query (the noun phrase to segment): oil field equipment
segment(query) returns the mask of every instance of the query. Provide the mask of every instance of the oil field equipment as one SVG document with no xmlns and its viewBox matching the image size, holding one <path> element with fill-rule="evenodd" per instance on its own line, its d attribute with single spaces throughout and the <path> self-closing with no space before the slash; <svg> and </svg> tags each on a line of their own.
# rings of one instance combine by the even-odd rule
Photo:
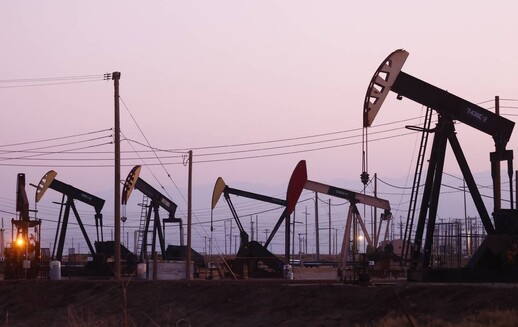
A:
<svg viewBox="0 0 518 327">
<path fill-rule="evenodd" d="M 41 220 L 37 219 L 31 219 L 29 215 L 29 203 L 25 189 L 25 174 L 19 173 L 17 177 L 16 204 L 16 210 L 18 213 L 18 217 L 11 220 L 12 226 L 11 246 L 5 249 L 5 268 L 4 279 L 34 278 L 38 277 L 41 254 L 40 248 Z"/>
<path fill-rule="evenodd" d="M 357 243 L 358 241 L 356 227 L 359 223 L 368 246 L 374 251 L 377 246 L 376 241 L 379 236 L 375 235 L 371 238 L 358 209 L 356 204 L 362 204 L 385 210 L 380 215 L 380 222 L 385 221 L 387 227 L 392 216 L 390 209 L 390 201 L 379 198 L 333 186 L 308 180 L 303 188 L 315 192 L 329 195 L 347 200 L 350 204 L 346 221 L 342 246 L 339 261 L 339 275 L 340 277 L 349 265 L 354 265 L 359 261 L 354 256 L 358 247 Z M 352 242 L 352 253 L 349 251 Z M 351 238 L 351 233 L 354 236 Z"/>
<path fill-rule="evenodd" d="M 384 210 L 380 216 L 380 222 L 385 221 L 388 229 L 389 222 L 392 217 L 390 204 L 388 200 L 325 184 L 310 180 L 306 180 L 303 188 L 318 193 L 325 194 L 347 200 L 350 204 L 348 212 L 338 266 L 338 276 L 342 279 L 347 268 L 352 267 L 364 268 L 361 264 L 366 260 L 357 259 L 358 240 L 356 236 L 357 234 L 356 226 L 359 225 L 362 230 L 368 246 L 374 251 L 377 246 L 377 241 L 380 235 L 375 235 L 371 238 L 359 211 L 356 204 L 361 204 Z M 361 273 L 356 274 L 358 278 L 368 278 L 366 270 Z"/>
<path fill-rule="evenodd" d="M 247 275 L 251 277 L 283 277 L 284 266 L 290 263 L 290 215 L 294 210 L 303 188 L 304 183 L 307 178 L 306 174 L 305 161 L 300 161 L 297 165 L 293 172 L 288 185 L 286 200 L 276 198 L 229 187 L 220 176 L 217 180 L 213 191 L 212 202 L 212 210 L 214 209 L 222 194 L 227 202 L 231 212 L 240 232 L 240 245 L 235 259 L 231 267 L 234 273 L 242 276 Z M 250 241 L 249 236 L 244 229 L 239 217 L 231 200 L 230 194 L 282 206 L 285 208 L 269 236 L 264 245 L 256 241 Z M 285 263 L 274 254 L 270 252 L 267 248 L 270 243 L 283 222 L 285 222 Z M 261 266 L 267 266 L 269 269 L 262 269 Z M 248 270 L 245 275 L 244 269 Z"/>
<path fill-rule="evenodd" d="M 434 133 L 431 151 L 411 253 L 409 272 L 409 280 L 426 281 L 518 281 L 518 266 L 516 262 L 518 251 L 518 211 L 514 209 L 512 181 L 513 171 L 513 151 L 505 149 L 514 128 L 514 122 L 502 117 L 479 106 L 412 76 L 401 70 L 408 56 L 406 50 L 396 50 L 383 61 L 372 78 L 365 97 L 363 112 L 363 123 L 364 129 L 370 126 L 390 91 L 396 93 L 398 99 L 408 98 L 438 113 L 438 121 L 434 129 L 423 129 L 424 133 Z M 440 269 L 434 266 L 432 254 L 437 213 L 446 150 L 448 142 L 450 144 L 487 235 L 479 248 L 466 266 L 458 269 Z M 468 163 L 456 135 L 454 124 L 456 120 L 493 137 L 496 150 L 490 153 L 491 173 L 493 180 L 494 209 L 492 221 L 483 202 Z M 510 209 L 501 209 L 500 162 L 507 162 L 510 191 Z M 413 226 L 413 219 L 409 212 L 407 226 Z M 367 175 L 365 170 L 361 176 Z"/>
<path fill-rule="evenodd" d="M 165 244 L 165 238 L 162 227 L 162 223 L 179 223 L 180 235 L 180 240 L 181 246 L 183 246 L 182 231 L 182 220 L 174 217 L 177 208 L 176 204 L 139 177 L 142 166 L 138 165 L 132 168 L 125 181 L 122 194 L 122 199 L 123 211 L 126 206 L 131 194 L 134 188 L 140 191 L 145 195 L 146 202 L 142 208 L 146 210 L 141 223 L 141 228 L 139 231 L 139 238 L 140 250 L 139 261 L 144 262 L 148 257 L 148 246 L 151 246 L 151 259 L 157 259 L 156 254 L 157 235 L 158 237 L 158 244 L 160 247 L 162 259 L 167 259 Z M 168 212 L 168 218 L 160 220 L 159 210 L 160 206 Z M 150 231 L 151 216 L 153 212 L 153 227 Z M 147 199 L 151 201 L 147 205 Z M 151 243 L 149 243 L 149 238 L 151 238 Z"/>
<path fill-rule="evenodd" d="M 93 195 L 62 182 L 56 179 L 57 173 L 50 169 L 42 178 L 38 184 L 35 196 L 36 204 L 40 201 L 48 188 L 52 189 L 62 194 L 61 206 L 56 233 L 54 245 L 52 253 L 52 258 L 58 261 L 62 261 L 64 246 L 70 214 L 70 210 L 72 210 L 86 242 L 89 250 L 92 255 L 97 254 L 86 231 L 85 227 L 81 219 L 74 202 L 76 200 L 94 207 L 95 213 L 95 224 L 97 236 L 97 241 L 103 241 L 103 234 L 102 215 L 101 211 L 106 201 Z"/>
</svg>

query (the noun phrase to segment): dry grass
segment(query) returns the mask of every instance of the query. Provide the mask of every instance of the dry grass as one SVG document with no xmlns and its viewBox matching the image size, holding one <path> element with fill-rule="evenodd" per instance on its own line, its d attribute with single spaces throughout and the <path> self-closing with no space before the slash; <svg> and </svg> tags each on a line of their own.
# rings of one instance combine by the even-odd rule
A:
<svg viewBox="0 0 518 327">
<path fill-rule="evenodd" d="M 406 284 L 396 287 L 398 302 L 388 287 L 373 287 L 339 286 L 324 284 L 285 284 L 249 280 L 237 282 L 231 281 L 218 282 L 202 281 L 198 282 L 130 281 L 82 281 L 66 280 L 59 282 L 14 281 L 0 283 L 0 326 L 140 326 L 182 327 L 219 325 L 226 326 L 279 326 L 283 321 L 286 326 L 302 326 L 355 325 L 359 327 L 426 326 L 474 326 L 518 326 L 518 285 L 479 286 L 475 285 L 422 285 Z"/>
<path fill-rule="evenodd" d="M 416 321 L 416 319 L 411 316 L 412 323 L 405 316 L 391 314 L 374 324 L 367 324 L 365 327 L 375 326 L 380 327 L 441 327 L 485 327 L 489 326 L 494 327 L 501 327 L 518 326 L 518 311 L 514 310 L 486 310 L 465 318 L 461 322 L 455 323 L 447 322 L 439 318 L 431 318 L 424 321 Z"/>
<path fill-rule="evenodd" d="M 77 310 L 71 305 L 67 307 L 68 317 L 68 326 L 79 327 L 102 327 L 121 326 L 119 320 L 113 317 L 100 317 L 88 311 L 81 310 Z"/>
<path fill-rule="evenodd" d="M 121 280 L 122 300 L 122 311 L 120 316 L 99 317 L 91 313 L 90 311 L 78 310 L 71 305 L 67 306 L 68 320 L 68 326 L 75 327 L 95 327 L 114 326 L 133 327 L 138 326 L 138 323 L 130 317 L 128 310 L 128 285 L 130 284 L 131 278 L 126 281 Z M 190 327 L 191 325 L 189 318 L 182 312 L 171 307 L 169 311 L 163 314 L 167 316 L 167 320 L 166 326 L 186 327 Z M 148 319 L 146 325 L 160 327 L 161 325 L 156 322 L 144 312 L 140 312 Z M 170 323 L 172 317 L 174 321 L 175 312 L 184 318 L 176 319 L 176 322 Z"/>
<path fill-rule="evenodd" d="M 450 323 L 438 318 L 431 318 L 424 321 L 417 321 L 414 317 L 411 324 L 405 316 L 391 314 L 376 323 L 364 325 L 364 327 L 423 327 L 499 327 L 518 326 L 518 311 L 514 310 L 487 310 L 468 317 L 457 323 Z M 97 317 L 89 312 L 78 311 L 72 306 L 68 306 L 68 325 L 75 327 L 88 327 L 92 326 L 96 327 L 115 326 L 137 326 L 137 324 L 128 317 Z M 188 318 L 182 318 L 175 322 L 165 324 L 168 326 L 191 326 L 190 322 Z M 148 317 L 149 319 L 149 326 L 161 326 Z"/>
</svg>

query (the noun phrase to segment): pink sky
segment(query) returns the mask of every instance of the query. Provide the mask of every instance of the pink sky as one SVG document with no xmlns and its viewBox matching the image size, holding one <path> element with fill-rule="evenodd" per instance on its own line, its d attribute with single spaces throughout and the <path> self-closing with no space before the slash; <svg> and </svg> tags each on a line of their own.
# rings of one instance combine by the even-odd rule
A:
<svg viewBox="0 0 518 327">
<path fill-rule="evenodd" d="M 405 48 L 410 54 L 403 71 L 475 103 L 491 100 L 497 95 L 504 99 L 518 99 L 516 65 L 518 59 L 516 5 L 509 0 L 501 4 L 442 1 L 424 4 L 411 1 L 351 3 L 340 1 L 158 1 L 144 4 L 136 1 L 54 1 L 50 3 L 9 1 L 0 5 L 0 27 L 3 53 L 0 65 L 0 104 L 4 111 L 0 136 L 4 145 L 74 135 L 113 128 L 113 83 L 103 81 L 35 87 L 16 87 L 8 80 L 95 75 L 116 71 L 121 71 L 121 97 L 152 146 L 162 149 L 180 149 L 248 143 L 302 137 L 341 131 L 357 130 L 340 137 L 355 135 L 353 139 L 279 150 L 275 153 L 349 143 L 357 144 L 317 151 L 244 160 L 228 161 L 229 156 L 217 155 L 203 159 L 223 159 L 219 162 L 194 164 L 194 188 L 209 189 L 220 175 L 230 186 L 263 184 L 262 189 L 272 188 L 272 194 L 280 197 L 298 160 L 307 159 L 309 178 L 320 181 L 351 180 L 354 184 L 336 186 L 357 190 L 361 189 L 359 178 L 361 171 L 361 112 L 366 89 L 372 75 L 382 60 L 395 49 Z M 60 156 L 47 156 L 48 161 L 2 160 L 0 206 L 7 226 L 14 211 L 16 173 L 25 172 L 28 183 L 36 183 L 50 169 L 57 170 L 59 179 L 95 194 L 108 194 L 104 214 L 108 221 L 113 214 L 113 168 L 91 166 L 110 165 L 111 161 L 85 161 L 86 168 L 68 168 L 61 165 L 77 165 L 81 162 L 60 160 Z M 414 171 L 412 162 L 417 135 L 412 135 L 371 143 L 369 153 L 369 171 L 387 180 L 404 179 Z M 143 170 L 142 177 L 159 189 L 158 179 L 185 213 L 186 205 L 168 177 L 167 172 L 181 190 L 187 189 L 187 169 L 180 165 L 181 159 L 164 159 L 166 169 L 158 165 Z M 493 150 L 491 137 L 460 125 L 459 137 L 474 173 L 489 170 L 489 152 Z M 421 116 L 422 106 L 407 99 L 399 103 L 392 93 L 374 124 L 383 124 Z M 147 143 L 125 108 L 121 105 L 121 130 L 127 138 Z M 199 191 L 194 207 L 200 211 L 198 219 L 205 222 L 210 201 L 205 191 Z M 401 127 L 385 136 L 405 133 L 404 122 L 383 127 L 373 127 L 372 132 Z M 123 160 L 122 177 L 141 160 Z M 447 160 L 446 171 L 459 174 L 455 161 Z M 503 108 L 501 112 L 513 121 L 517 109 Z M 50 217 L 55 210 L 50 195 L 45 206 Z M 94 135 L 107 137 L 95 143 L 110 142 L 110 131 Z M 39 144 L 3 148 L 7 150 L 34 148 Z M 114 150 L 111 144 L 93 149 L 105 152 Z M 507 148 L 517 148 L 516 132 Z M 195 160 L 203 160 L 195 155 L 217 150 L 194 150 Z M 107 153 L 89 156 L 96 159 L 113 157 Z M 502 101 L 502 106 L 518 106 L 518 102 Z M 281 145 L 301 144 L 305 140 L 295 140 Z M 263 155 L 270 152 L 255 152 L 243 155 Z M 253 145 L 247 149 L 257 149 L 267 145 Z M 309 143 L 327 138 L 308 138 Z M 124 141 L 123 150 L 133 150 Z M 7 157 L 20 157 L 28 154 L 18 153 Z M 234 147 L 217 151 L 240 150 Z"/>
</svg>

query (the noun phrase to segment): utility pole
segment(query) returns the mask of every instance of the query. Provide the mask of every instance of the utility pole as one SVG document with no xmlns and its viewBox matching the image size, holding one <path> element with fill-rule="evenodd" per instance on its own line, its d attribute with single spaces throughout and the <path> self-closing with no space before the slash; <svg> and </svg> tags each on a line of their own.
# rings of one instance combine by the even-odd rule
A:
<svg viewBox="0 0 518 327">
<path fill-rule="evenodd" d="M 501 171 L 500 164 L 495 165 L 493 181 L 494 189 L 493 191 L 494 195 L 494 211 L 501 209 Z M 499 96 L 495 96 L 495 113 L 496 115 L 500 115 L 500 105 Z"/>
<path fill-rule="evenodd" d="M 224 220 L 224 243 L 225 249 L 224 253 L 227 254 L 227 232 L 226 234 L 227 229 L 226 220 Z"/>
<path fill-rule="evenodd" d="M 328 232 L 329 238 L 329 255 L 333 254 L 332 253 L 332 246 L 331 241 L 332 237 L 331 232 L 331 199 L 328 199 L 328 206 L 329 224 Z"/>
<path fill-rule="evenodd" d="M 403 240 L 403 224 L 402 217 L 400 214 L 400 221 L 399 225 L 400 233 L 400 239 Z"/>
<path fill-rule="evenodd" d="M 256 215 L 256 221 L 255 225 L 256 235 L 255 240 L 258 241 L 259 241 L 259 228 L 258 219 L 258 215 Z"/>
<path fill-rule="evenodd" d="M 378 232 L 377 213 L 377 209 L 378 208 L 374 207 L 374 215 L 373 220 L 374 218 L 374 223 L 373 228 L 374 232 L 373 237 L 374 241 L 373 245 L 375 249 L 377 245 L 379 240 L 378 239 Z M 374 196 L 377 197 L 377 173 L 375 173 L 374 176 Z M 380 226 L 378 227 L 381 227 L 381 222 L 380 220 Z"/>
<path fill-rule="evenodd" d="M 338 235 L 337 237 L 338 229 L 336 228 L 334 229 L 335 233 L 334 254 L 337 255 L 338 253 L 338 243 L 337 245 L 338 239 Z"/>
<path fill-rule="evenodd" d="M 315 225 L 316 241 L 316 260 L 319 261 L 320 261 L 320 257 L 319 240 L 319 226 L 318 207 L 318 194 L 319 193 L 315 192 L 315 221 L 316 227 Z"/>
<path fill-rule="evenodd" d="M 309 214 L 307 211 L 307 205 L 305 208 L 305 240 L 304 249 L 306 256 L 308 253 L 307 243 L 308 233 L 308 218 L 307 218 Z"/>
<path fill-rule="evenodd" d="M 209 237 L 209 253 L 210 261 L 212 264 L 212 237 Z"/>
<path fill-rule="evenodd" d="M 295 232 L 296 214 L 296 210 L 294 210 L 293 213 L 293 219 L 292 236 L 293 234 L 292 241 L 292 258 L 295 258 Z"/>
<path fill-rule="evenodd" d="M 264 229 L 265 235 L 265 239 L 268 239 L 268 235 L 269 229 Z"/>
<path fill-rule="evenodd" d="M 303 253 L 302 252 L 303 247 L 302 244 L 302 239 L 301 237 L 302 233 L 298 233 L 299 239 L 298 238 L 299 242 L 299 254 Z"/>
<path fill-rule="evenodd" d="M 119 82 L 121 74 L 120 72 L 112 72 L 112 78 L 114 82 L 114 112 L 115 127 L 114 136 L 115 150 L 114 195 L 114 226 L 115 230 L 114 249 L 114 276 L 118 281 L 120 277 L 121 253 L 120 248 L 121 240 L 120 229 L 121 207 L 121 200 L 120 187 L 121 183 L 120 170 L 120 127 L 119 86 Z"/>
<path fill-rule="evenodd" d="M 252 216 L 250 216 L 251 230 L 251 241 L 254 241 L 254 222 L 252 218 Z"/>
<path fill-rule="evenodd" d="M 187 233 L 187 243 L 186 266 L 186 279 L 188 280 L 192 279 L 191 276 L 191 259 L 192 237 L 191 233 L 192 227 L 192 157 L 193 153 L 191 149 L 188 154 L 189 156 L 188 161 L 188 209 L 187 207 L 188 212 Z M 183 231 L 182 232 L 183 235 Z"/>
<path fill-rule="evenodd" d="M 229 240 L 229 253 L 232 253 L 232 220 L 230 220 L 230 225 Z"/>
</svg>

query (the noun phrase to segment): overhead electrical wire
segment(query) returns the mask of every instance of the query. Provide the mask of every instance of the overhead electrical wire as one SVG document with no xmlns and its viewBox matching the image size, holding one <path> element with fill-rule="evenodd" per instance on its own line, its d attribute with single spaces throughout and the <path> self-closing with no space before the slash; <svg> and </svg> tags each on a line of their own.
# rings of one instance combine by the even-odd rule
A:
<svg viewBox="0 0 518 327">
<path fill-rule="evenodd" d="M 231 158 L 224 158 L 213 160 L 197 160 L 196 163 L 203 163 L 225 161 L 230 161 L 250 159 L 276 156 L 318 151 L 323 150 L 354 145 L 361 143 L 359 142 L 352 142 L 335 145 L 302 150 L 277 153 L 253 156 L 246 156 Z M 306 144 L 294 144 L 290 145 L 277 147 L 242 150 L 232 152 L 210 153 L 205 153 L 197 154 L 198 157 L 243 153 L 257 151 L 264 151 L 277 148 L 292 148 L 296 146 L 302 146 Z M 44 154 L 54 154 L 58 153 L 65 154 L 110 154 L 114 151 L 93 151 L 89 152 L 83 151 L 76 151 L 79 149 L 72 149 L 72 150 L 53 152 L 38 152 Z M 155 155 L 154 159 L 161 160 L 161 159 L 182 158 L 182 156 L 170 156 L 166 157 L 156 155 L 158 151 L 179 153 L 173 150 L 167 150 L 150 147 Z M 407 132 L 409 133 L 404 133 L 371 140 L 372 142 L 410 135 L 416 132 Z M 95 160 L 99 161 L 106 160 L 112 160 L 110 159 L 96 157 L 95 159 L 79 158 L 75 157 L 76 161 Z M 160 165 L 183 164 L 183 162 L 164 162 L 156 164 L 145 164 L 151 166 Z M 90 165 L 60 165 L 60 167 L 87 167 Z M 37 152 L 34 149 L 30 150 L 17 150 L 12 152 Z M 397 128 L 373 133 L 374 134 L 380 134 L 385 132 L 398 130 Z M 140 153 L 145 151 L 133 150 L 135 151 L 124 151 L 124 153 Z M 111 165 L 92 165 L 89 167 L 111 167 Z M 306 145 L 322 143 L 324 141 L 316 141 L 318 142 L 307 143 Z M 133 160 L 136 158 L 122 158 L 122 160 Z M 153 159 L 149 157 L 143 158 L 139 157 L 139 159 Z M 110 144 L 112 143 L 98 144 L 98 146 Z M 145 144 L 139 143 L 140 145 L 148 147 Z M 63 157 L 56 160 L 62 161 Z M 134 141 L 128 139 L 130 143 Z M 53 146 L 51 146 L 41 148 L 48 148 Z M 345 137 L 349 139 L 353 137 Z M 329 142 L 335 140 L 327 140 Z"/>
<path fill-rule="evenodd" d="M 184 196 L 163 163 L 154 150 L 153 153 L 158 161 L 160 166 L 162 167 L 170 181 L 172 182 L 177 191 L 183 199 L 186 204 L 187 202 Z M 128 107 L 120 95 L 119 98 L 128 113 L 137 127 L 143 137 L 147 143 L 148 146 L 151 147 L 151 145 L 148 139 L 134 117 L 131 113 Z M 169 198 L 172 198 L 161 182 L 159 180 L 151 169 L 149 170 L 156 181 Z M 187 215 L 179 208 L 177 209 L 185 216 Z M 195 219 L 197 219 L 195 215 Z"/>
<path fill-rule="evenodd" d="M 302 144 L 293 144 L 274 147 L 249 149 L 228 152 L 204 153 L 198 153 L 195 157 L 214 156 L 229 156 L 227 155 L 259 151 L 268 151 L 286 148 L 292 148 L 298 146 L 305 146 L 313 144 L 320 144 L 324 142 L 333 142 L 340 139 L 333 139 L 329 140 L 321 140 L 314 142 L 306 142 Z M 183 164 L 183 162 L 159 162 L 163 159 L 180 159 L 182 156 L 170 156 L 166 157 L 158 155 L 158 151 L 178 153 L 183 153 L 176 150 L 168 150 L 160 149 L 146 145 L 140 142 L 139 145 L 149 148 L 154 155 L 153 158 L 148 157 L 144 158 L 140 156 L 139 159 L 158 159 L 159 163 L 145 164 L 150 166 L 159 165 Z M 74 158 L 66 161 L 73 161 L 73 159 L 83 162 L 83 161 L 94 160 L 83 157 L 80 158 L 75 155 L 79 154 L 91 154 L 95 156 L 95 160 L 100 161 L 106 161 L 112 159 L 104 158 L 100 158 L 96 155 L 103 154 L 110 154 L 114 151 L 78 151 L 75 149 L 70 149 L 67 151 L 60 151 L 60 154 L 66 155 L 67 154 L 74 155 Z M 320 147 L 299 151 L 279 152 L 271 154 L 267 154 L 268 157 L 295 153 L 310 152 L 340 147 L 352 145 L 356 143 L 348 143 L 331 146 Z M 257 156 L 243 156 L 231 158 L 221 158 L 214 160 L 204 160 L 196 161 L 196 163 L 203 163 L 219 161 L 229 161 L 240 160 L 264 157 L 265 155 Z M 111 165 L 90 165 L 80 164 L 82 165 L 59 164 L 59 167 L 84 167 L 88 166 L 95 167 L 111 167 Z M 315 135 L 292 138 L 289 139 L 307 139 L 311 137 L 318 137 L 322 135 L 328 135 L 340 133 L 341 132 L 334 132 Z M 244 144 L 235 144 L 231 145 L 213 146 L 203 148 L 223 148 L 244 146 Z M 249 143 L 250 144 L 265 144 L 277 142 L 282 142 L 288 139 L 282 139 L 280 140 L 270 140 L 266 141 Z M 40 143 L 47 141 L 51 141 L 54 139 L 47 139 L 30 142 L 23 142 L 22 144 Z M 398 130 L 395 127 L 394 129 L 385 130 L 375 132 L 375 134 L 385 133 Z M 28 153 L 37 153 L 36 148 L 25 150 Z M 132 150 L 134 151 L 124 151 L 124 153 L 138 153 L 143 151 Z M 42 154 L 54 154 L 57 152 L 49 152 L 41 151 Z M 136 158 L 122 158 L 122 160 L 132 160 Z M 416 118 L 409 119 L 398 121 L 399 122 L 408 121 Z M 393 138 L 395 136 L 383 137 L 383 139 Z M 392 122 L 383 125 L 393 124 L 398 122 Z M 63 157 L 59 157 L 57 160 L 62 161 Z M 354 136 L 349 136 L 341 139 L 351 138 Z M 24 152 L 24 150 L 18 150 L 15 152 Z M 354 129 L 344 132 L 356 131 Z M 0 153 L 3 151 L 0 146 Z M 411 134 L 407 133 L 401 136 Z"/>
<path fill-rule="evenodd" d="M 57 145 L 52 145 L 25 150 L 19 150 L 6 152 L 10 154 L 15 153 L 29 152 L 33 150 L 38 150 L 50 148 L 60 147 L 77 144 L 89 142 L 96 141 L 107 138 L 111 138 L 113 136 L 101 136 L 103 137 L 92 138 L 92 139 L 70 142 Z M 18 159 L 25 160 L 33 157 L 40 156 L 55 154 L 60 153 L 58 154 L 63 154 L 67 152 L 67 150 L 63 150 L 59 152 L 55 151 L 48 153 L 36 153 L 25 156 L 15 157 L 4 157 L 0 156 L 0 161 L 9 160 L 14 160 Z M 98 145 L 88 146 L 82 148 L 90 148 Z M 103 144 L 103 145 L 107 144 L 111 144 L 111 142 L 108 142 Z M 79 148 L 75 148 L 74 150 L 81 149 Z"/>
<path fill-rule="evenodd" d="M 357 131 L 361 129 L 349 129 L 351 130 L 337 131 L 328 133 L 316 134 L 298 137 L 271 140 L 255 142 L 235 144 L 219 145 L 207 146 L 201 147 L 197 147 L 189 148 L 192 150 L 198 150 L 218 148 L 235 147 L 264 144 L 271 143 L 283 142 L 291 140 L 314 138 L 330 135 L 347 133 Z M 148 150 L 122 150 L 121 153 L 132 153 L 137 152 L 141 153 L 146 152 L 154 152 L 158 151 L 161 152 L 182 153 L 186 152 L 188 148 L 178 149 L 164 149 L 153 147 L 138 141 L 130 140 L 135 143 L 143 146 L 150 149 Z M 399 123 L 413 120 L 421 118 L 419 117 L 412 118 L 396 121 L 378 125 L 377 127 L 380 127 Z M 113 150 L 109 151 L 105 151 L 87 152 L 83 151 L 79 152 L 68 152 L 75 154 L 99 154 L 106 153 L 113 154 Z M 42 142 L 47 140 L 39 140 L 41 141 L 25 142 L 21 144 L 29 143 Z M 383 131 L 379 132 L 374 133 L 383 133 Z M 332 141 L 336 139 L 332 139 L 328 141 Z M 396 128 L 391 130 L 397 130 Z M 391 131 L 390 129 L 385 131 Z"/>
<path fill-rule="evenodd" d="M 140 127 L 138 123 L 130 111 L 128 107 L 122 98 L 122 97 L 119 96 L 120 101 L 122 102 L 126 110 L 132 119 L 134 123 L 147 143 L 147 144 L 151 149 L 151 145 L 149 141 L 143 131 Z M 158 161 L 160 165 L 164 170 L 166 174 L 180 194 L 182 194 L 181 193 L 178 186 L 177 186 L 175 182 L 172 178 L 170 174 L 165 167 L 165 166 L 161 161 L 160 157 L 157 155 L 155 151 L 153 151 L 153 153 Z M 169 197 L 171 197 L 167 192 L 165 188 L 151 170 L 152 175 Z"/>
<path fill-rule="evenodd" d="M 196 164 L 205 163 L 242 160 L 262 158 L 279 156 L 302 153 L 312 152 L 325 150 L 356 145 L 362 143 L 358 141 L 359 142 L 352 142 L 335 145 L 318 147 L 314 148 L 293 151 L 289 151 L 266 154 L 247 156 L 241 156 L 229 158 L 225 158 L 202 160 L 196 160 Z M 185 164 L 182 162 L 162 162 L 163 157 L 157 156 L 155 159 L 159 161 L 158 163 L 146 163 L 145 166 L 157 166 L 176 165 Z M 87 165 L 83 164 L 79 165 L 69 165 L 57 164 L 56 167 L 90 167 L 95 168 L 112 167 L 112 164 Z M 408 136 L 417 132 L 412 131 L 395 135 L 381 137 L 376 139 L 372 139 L 371 142 L 376 142 L 399 137 Z M 199 154 L 200 157 L 212 155 L 214 154 Z M 132 166 L 129 164 L 121 164 L 121 166 Z M 261 149 L 257 149 L 254 151 L 265 151 Z M 81 159 L 76 158 L 77 161 L 85 161 Z M 125 158 L 121 158 L 121 160 L 127 160 Z M 61 159 L 56 159 L 56 161 L 61 161 Z M 80 152 L 76 152 L 73 154 L 77 154 Z M 62 154 L 66 154 L 64 151 Z M 177 156 L 172 158 L 178 158 Z M 100 160 L 102 158 L 96 158 Z M 128 160 L 134 160 L 130 158 Z M 290 147 L 296 146 L 294 145 Z"/>
<path fill-rule="evenodd" d="M 352 138 L 357 136 L 348 136 L 339 138 L 279 146 L 263 148 L 242 150 L 226 152 L 206 153 L 197 154 L 198 157 L 235 154 L 279 149 L 318 144 Z M 271 143 L 305 139 L 330 135 L 334 135 L 347 132 L 359 131 L 361 128 L 345 131 L 333 132 L 289 138 L 237 144 L 231 144 L 215 146 L 207 146 L 192 149 L 212 149 L 264 144 L 271 144 Z M 216 159 L 217 160 L 202 160 L 196 162 L 203 163 L 221 161 L 228 161 L 277 156 L 305 152 L 310 152 L 358 144 L 358 143 L 349 143 L 303 150 L 269 154 L 263 155 Z M 180 158 L 180 156 L 176 156 L 166 157 L 157 155 L 157 151 L 171 152 L 178 153 L 178 150 L 168 150 L 155 148 L 139 142 L 140 145 L 147 147 L 155 154 L 154 159 L 158 160 L 161 166 L 172 164 L 179 164 L 178 162 L 174 163 L 166 163 L 160 162 L 161 159 Z M 96 154 L 112 152 L 101 152 L 103 151 L 93 152 L 77 151 L 88 147 L 73 149 L 62 151 L 47 152 L 41 151 L 40 154 L 54 154 L 58 153 L 63 154 L 68 153 L 72 154 L 87 153 Z M 0 146 L 3 147 L 42 142 L 61 139 L 62 138 L 54 138 L 52 139 L 41 140 L 30 142 L 24 142 Z M 87 160 L 112 160 L 104 158 L 78 158 L 74 160 L 86 161 Z M 378 127 L 416 119 L 417 117 L 379 125 Z M 17 150 L 12 152 L 36 152 L 35 149 L 43 149 L 49 147 L 41 147 L 27 150 Z M 397 130 L 396 128 L 376 132 L 371 134 L 379 134 Z M 411 132 L 382 138 L 387 139 L 411 134 Z M 95 133 L 100 131 L 93 132 L 68 136 L 71 137 Z M 27 158 L 4 158 L 4 160 L 21 159 L 29 159 Z M 58 160 L 67 160 L 71 161 L 75 159 L 60 158 Z M 130 152 L 137 153 L 143 151 L 138 151 L 134 150 L 125 152 Z M 123 158 L 123 160 L 132 160 L 135 158 Z M 78 165 L 67 165 L 67 167 L 73 167 Z M 0 153 L 8 152 L 0 149 Z M 101 146 L 106 144 L 95 145 L 95 147 Z M 144 158 L 140 157 L 139 159 L 152 159 L 150 158 Z M 99 167 L 103 167 L 103 165 L 93 165 Z M 377 141 L 381 139 L 375 139 L 371 141 Z M 131 140 L 127 140 L 130 142 L 138 142 Z M 82 168 L 89 165 L 81 165 Z M 123 100 L 123 104 L 127 107 Z M 139 130 L 142 131 L 139 126 Z"/>
<path fill-rule="evenodd" d="M 297 147 L 318 144 L 347 139 L 356 138 L 355 134 L 354 136 L 350 136 L 332 139 L 328 140 L 324 140 L 309 142 L 294 144 L 285 145 L 270 147 L 241 150 L 222 152 L 217 152 L 205 154 L 197 154 L 197 157 L 204 156 L 226 155 L 233 154 L 253 152 L 262 151 L 275 150 L 280 149 Z M 402 128 L 394 128 L 392 129 L 386 130 L 378 132 L 371 134 L 376 134 L 394 131 Z M 129 140 L 129 141 L 139 143 L 140 145 L 144 145 L 138 141 Z M 162 151 L 167 151 L 166 149 Z"/>
<path fill-rule="evenodd" d="M 91 75 L 78 75 L 72 76 L 50 77 L 33 78 L 11 79 L 6 79 L 0 80 L 0 83 L 28 83 L 44 81 L 45 82 L 51 81 L 72 80 L 85 79 L 100 78 L 104 78 L 104 74 L 95 74 Z"/>
<path fill-rule="evenodd" d="M 33 87 L 50 86 L 71 84 L 86 83 L 101 81 L 105 80 L 105 76 L 102 74 L 98 74 L 96 75 L 67 76 L 61 77 L 32 78 L 20 79 L 12 79 L 0 80 L 0 89 L 4 89 Z"/>
<path fill-rule="evenodd" d="M 106 129 L 89 132 L 82 133 L 59 137 L 50 138 L 46 139 L 29 141 L 16 143 L 0 145 L 0 149 L 4 147 L 8 147 L 15 146 L 39 143 L 52 141 L 65 139 L 95 134 L 104 132 L 109 131 L 113 131 L 113 128 L 108 128 L 110 129 Z"/>
<path fill-rule="evenodd" d="M 222 145 L 218 145 L 199 147 L 195 147 L 189 149 L 191 150 L 201 150 L 218 148 L 235 147 L 275 143 L 297 140 L 320 137 L 339 134 L 354 132 L 363 130 L 361 128 L 356 128 L 354 129 L 315 134 L 303 136 L 279 139 L 270 140 L 253 142 L 232 144 Z M 419 119 L 422 117 L 414 117 L 412 118 L 395 121 L 390 122 L 378 125 L 380 127 Z M 177 151 L 186 150 L 187 148 L 183 149 L 169 150 L 161 150 L 164 151 Z"/>
</svg>

